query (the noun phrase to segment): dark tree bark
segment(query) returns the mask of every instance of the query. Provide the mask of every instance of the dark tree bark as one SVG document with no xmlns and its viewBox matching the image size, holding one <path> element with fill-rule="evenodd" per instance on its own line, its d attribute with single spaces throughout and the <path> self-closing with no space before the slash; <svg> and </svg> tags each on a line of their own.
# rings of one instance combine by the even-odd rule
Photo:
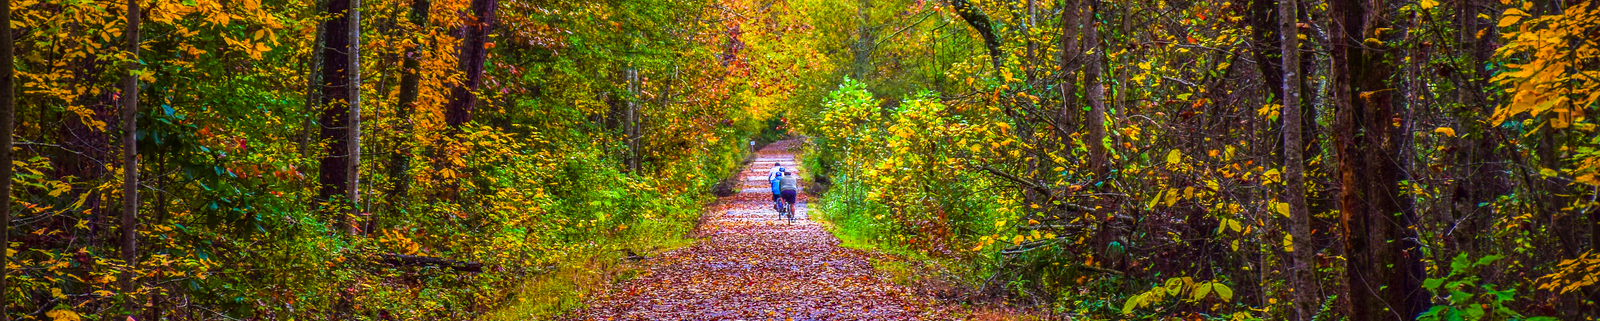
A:
<svg viewBox="0 0 1600 321">
<path fill-rule="evenodd" d="M 1379 42 L 1351 43 L 1357 39 L 1375 38 L 1374 31 L 1383 25 L 1385 4 L 1380 0 L 1334 0 L 1329 10 L 1333 21 L 1332 50 L 1335 99 L 1338 107 L 1334 128 L 1341 190 L 1339 203 L 1348 263 L 1346 273 L 1352 320 L 1410 320 L 1428 308 L 1427 293 L 1420 288 L 1423 275 L 1423 266 L 1414 233 L 1410 229 L 1415 221 L 1415 214 L 1397 190 L 1403 173 L 1396 159 L 1402 158 L 1400 131 L 1393 123 L 1402 114 L 1395 111 L 1388 80 L 1394 68 Z"/>
<path fill-rule="evenodd" d="M 396 108 L 396 117 L 403 120 L 397 127 L 398 147 L 390 153 L 390 176 L 395 182 L 390 192 L 391 202 L 397 211 L 402 208 L 410 189 L 411 145 L 408 137 L 414 125 L 411 119 L 419 93 L 420 72 L 419 74 L 420 62 L 417 56 L 423 43 L 416 43 L 404 51 L 398 101 Z M 430 0 L 413 0 L 409 19 L 417 33 L 426 32 L 427 18 L 431 4 Z"/>
<path fill-rule="evenodd" d="M 120 278 L 122 292 L 131 294 L 137 290 L 137 283 L 134 279 L 135 275 L 132 270 L 137 267 L 137 212 L 139 203 L 138 190 L 139 180 L 137 138 L 137 122 L 139 94 L 139 79 L 135 73 L 141 69 L 137 62 L 128 62 L 125 67 L 128 74 L 124 76 L 122 94 L 123 148 L 123 206 L 121 214 L 121 256 L 128 270 L 122 271 Z M 141 14 L 138 2 L 134 0 L 127 1 L 126 26 L 124 31 L 125 41 L 125 50 L 129 52 L 131 58 L 137 61 L 139 56 Z M 130 310 L 137 305 L 134 300 L 129 298 Z"/>
<path fill-rule="evenodd" d="M 488 33 L 492 30 L 495 19 L 495 11 L 498 5 L 498 0 L 472 0 L 470 6 L 471 14 L 463 13 L 463 25 L 460 31 L 462 43 L 458 49 L 458 56 L 460 60 L 460 69 L 466 76 L 463 81 L 452 88 L 451 99 L 446 112 L 446 122 L 453 132 L 458 131 L 460 126 L 470 122 L 478 100 L 475 92 L 480 88 L 487 52 L 486 44 Z"/>
<path fill-rule="evenodd" d="M 948 4 L 951 5 L 959 17 L 976 31 L 984 42 L 985 46 L 989 53 L 995 72 L 999 72 L 1003 64 L 1000 38 L 994 33 L 994 27 L 987 15 L 966 0 L 947 0 Z"/>
<path fill-rule="evenodd" d="M 1089 152 L 1089 165 L 1095 174 L 1096 180 L 1104 179 L 1109 167 L 1107 153 L 1103 141 L 1107 136 L 1105 125 L 1106 118 L 1105 93 L 1105 88 L 1102 76 L 1104 51 L 1099 48 L 1103 45 L 1099 42 L 1096 16 L 1097 10 L 1092 1 L 1090 5 L 1080 18 L 1084 20 L 1081 24 L 1085 50 L 1094 52 L 1086 56 L 1084 78 L 1087 88 L 1086 96 L 1090 110 L 1085 124 L 1089 130 L 1089 135 L 1085 142 L 1088 146 Z"/>
<path fill-rule="evenodd" d="M 1482 124 L 1479 120 L 1492 114 L 1495 104 L 1489 102 L 1485 91 L 1488 86 L 1489 73 L 1482 65 L 1492 56 L 1494 50 L 1490 40 L 1497 38 L 1495 28 L 1488 28 L 1490 23 L 1481 21 L 1475 16 L 1491 6 L 1476 0 L 1460 0 L 1454 9 L 1456 13 L 1455 21 L 1458 31 L 1456 56 L 1466 61 L 1458 65 L 1471 68 L 1450 73 L 1455 83 L 1458 103 L 1469 108 L 1463 108 L 1458 116 L 1463 134 L 1478 135 L 1478 139 L 1464 139 L 1455 141 L 1459 146 L 1454 155 L 1461 180 L 1456 184 L 1453 193 L 1452 219 L 1461 221 L 1446 237 L 1446 244 L 1454 244 L 1457 250 L 1475 253 L 1479 250 L 1478 237 L 1483 231 L 1488 209 L 1477 204 L 1491 201 L 1509 191 L 1509 183 L 1502 165 L 1503 159 L 1495 151 L 1498 141 L 1488 137 L 1494 137 L 1494 127 Z M 1485 30 L 1485 35 L 1479 39 L 1476 34 L 1476 30 Z"/>
<path fill-rule="evenodd" d="M 1073 105 L 1076 101 L 1077 69 L 1073 64 L 1080 55 L 1078 38 L 1079 34 L 1078 4 L 1076 0 L 1066 0 L 1061 14 L 1060 21 L 1062 33 L 1060 37 L 1061 54 L 1058 58 L 1060 67 L 1060 78 L 1058 84 L 1061 95 L 1061 104 L 1057 121 L 1061 127 L 1060 131 L 1075 131 L 1074 127 L 1078 120 L 1078 113 Z M 1068 137 L 1061 137 L 1061 139 L 1068 139 Z"/>
<path fill-rule="evenodd" d="M 352 8 L 358 2 L 350 0 L 334 0 L 329 2 L 327 12 L 331 19 L 326 22 L 326 30 L 322 76 L 323 81 L 322 92 L 321 138 L 328 144 L 320 161 L 319 200 L 351 210 L 356 205 L 352 197 L 352 176 L 357 174 L 351 170 L 357 158 L 351 154 L 357 141 L 350 135 L 355 124 L 350 121 L 359 115 L 352 115 L 353 103 L 357 102 L 353 88 L 357 86 L 352 70 L 357 67 L 350 64 L 357 61 L 350 56 L 359 54 L 359 48 L 351 37 L 356 34 L 352 24 L 355 19 Z M 348 211 L 340 215 L 337 223 L 342 229 L 350 226 Z"/>
<path fill-rule="evenodd" d="M 304 107 L 305 117 L 302 122 L 302 130 L 299 140 L 298 152 L 303 157 L 309 157 L 313 127 L 317 125 L 311 116 L 316 107 L 321 103 L 320 97 L 323 84 L 322 73 L 327 27 L 327 23 L 317 23 L 317 29 L 307 67 L 307 84 Z M 318 0 L 316 4 L 316 13 L 326 11 L 329 0 Z"/>
<path fill-rule="evenodd" d="M 10 239 L 9 231 L 11 227 L 11 193 L 12 161 L 13 129 L 15 105 L 14 80 L 15 75 L 14 54 L 14 43 L 9 22 L 0 28 L 0 164 L 9 164 L 0 167 L 0 178 L 7 178 L 0 181 L 0 289 L 9 289 L 4 276 L 9 275 L 10 269 L 6 262 L 10 262 L 8 252 Z M 0 21 L 11 21 L 10 10 L 10 0 L 0 0 Z M 0 321 L 9 321 L 8 307 L 8 299 L 0 299 Z"/>
<path fill-rule="evenodd" d="M 1284 198 L 1289 206 L 1289 235 L 1292 239 L 1289 257 L 1290 282 L 1295 320 L 1310 321 L 1317 312 L 1319 300 L 1316 289 L 1316 284 L 1311 265 L 1313 248 L 1310 233 L 1310 214 L 1307 206 L 1304 171 L 1302 133 L 1299 127 L 1302 123 L 1300 77 L 1300 64 L 1296 23 L 1296 0 L 1280 0 L 1278 10 L 1283 72 L 1281 84 L 1283 138 L 1285 189 Z"/>
</svg>

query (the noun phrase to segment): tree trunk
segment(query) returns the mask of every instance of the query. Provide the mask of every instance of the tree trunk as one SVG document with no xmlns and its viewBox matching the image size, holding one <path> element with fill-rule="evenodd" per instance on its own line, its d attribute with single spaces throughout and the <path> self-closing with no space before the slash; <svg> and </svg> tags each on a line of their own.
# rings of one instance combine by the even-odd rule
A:
<svg viewBox="0 0 1600 321">
<path fill-rule="evenodd" d="M 13 160 L 12 150 L 15 103 L 14 82 L 15 66 L 14 53 L 14 43 L 9 22 L 0 28 L 0 164 L 12 164 Z M 0 289 L 9 289 L 4 276 L 9 275 L 10 269 L 5 262 L 9 262 L 9 231 L 11 227 L 11 189 L 12 165 L 0 166 L 0 177 L 8 178 L 0 181 Z M 0 0 L 0 21 L 11 21 L 10 8 L 11 0 Z M 9 321 L 8 307 L 9 299 L 0 298 L 0 321 Z"/>
<path fill-rule="evenodd" d="M 1037 15 L 1036 0 L 1026 0 L 1026 24 L 1021 30 L 1025 37 L 1026 46 L 1025 55 L 1022 61 L 1022 67 L 1025 72 L 1025 81 L 1028 86 L 1033 86 L 1036 76 L 1036 68 L 1032 65 L 1036 56 L 1038 45 L 1035 37 L 1031 36 L 1031 32 L 1036 26 L 1036 17 Z"/>
<path fill-rule="evenodd" d="M 1076 81 L 1077 69 L 1071 66 L 1075 59 L 1081 54 L 1078 44 L 1078 4 L 1076 0 L 1065 0 L 1060 19 L 1062 33 L 1060 39 L 1061 55 L 1059 56 L 1060 78 L 1058 83 L 1061 93 L 1061 104 L 1057 122 L 1062 127 L 1059 131 L 1075 131 L 1074 126 L 1078 121 L 1077 116 L 1079 114 L 1073 104 L 1076 100 Z M 1065 141 L 1069 137 L 1060 137 Z"/>
<path fill-rule="evenodd" d="M 358 48 L 353 46 L 351 24 L 353 0 L 333 0 L 328 3 L 327 13 L 331 17 L 326 23 L 326 30 L 322 76 L 323 81 L 322 100 L 323 111 L 320 118 L 321 139 L 327 142 L 325 153 L 320 160 L 319 199 L 332 207 L 343 209 L 338 216 L 337 224 L 341 230 L 347 228 L 350 223 L 347 210 L 354 207 L 354 200 L 349 198 L 351 187 L 351 164 L 354 159 L 350 153 L 354 142 L 350 136 L 352 103 L 354 99 L 351 88 L 354 83 L 350 64 L 355 61 L 349 56 L 358 54 Z"/>
<path fill-rule="evenodd" d="M 998 73 L 1003 65 L 1003 63 L 1000 39 L 994 32 L 994 28 L 988 16 L 966 0 L 948 0 L 948 4 L 950 4 L 960 18 L 978 32 L 988 51 L 995 72 Z"/>
<path fill-rule="evenodd" d="M 346 226 L 350 234 L 359 234 L 358 221 L 361 213 L 359 176 L 361 149 L 361 113 L 360 18 L 360 0 L 350 0 L 349 21 L 349 36 L 350 48 L 348 72 L 349 82 L 345 89 L 349 91 L 349 102 L 348 106 L 346 135 L 349 141 L 346 147 L 348 158 L 346 173 L 345 196 L 351 206 L 348 212 L 349 221 Z"/>
<path fill-rule="evenodd" d="M 1103 141 L 1107 135 L 1105 126 L 1106 118 L 1106 110 L 1104 98 L 1105 89 L 1102 77 L 1102 59 L 1104 55 L 1098 36 L 1097 21 L 1095 17 L 1097 10 L 1091 2 L 1090 8 L 1081 15 L 1085 50 L 1094 52 L 1086 56 L 1084 80 L 1087 85 L 1087 100 L 1090 108 L 1086 125 L 1089 130 L 1089 135 L 1085 142 L 1088 146 L 1090 157 L 1089 162 L 1096 180 L 1104 179 L 1109 167 L 1106 147 Z"/>
<path fill-rule="evenodd" d="M 303 157 L 309 157 L 312 131 L 317 124 L 311 116 L 315 107 L 320 104 L 320 96 L 323 85 L 322 79 L 323 55 L 325 48 L 326 31 L 327 23 L 318 23 L 315 38 L 313 43 L 307 68 L 307 86 L 305 95 L 304 118 L 302 124 L 302 130 L 299 140 L 298 152 Z M 316 4 L 316 12 L 326 11 L 329 0 L 318 0 Z"/>
<path fill-rule="evenodd" d="M 1479 121 L 1492 114 L 1496 104 L 1488 101 L 1485 91 L 1489 74 L 1483 65 L 1495 51 L 1490 40 L 1498 38 L 1494 28 L 1486 28 L 1491 24 L 1478 21 L 1477 15 L 1488 6 L 1473 0 L 1461 0 L 1457 6 L 1456 21 L 1458 32 L 1458 55 L 1467 61 L 1462 65 L 1471 68 L 1454 73 L 1458 102 L 1466 106 L 1458 117 L 1463 135 L 1477 135 L 1477 139 L 1463 139 L 1456 142 L 1463 144 L 1456 154 L 1457 171 L 1463 179 L 1456 184 L 1452 219 L 1462 221 L 1446 236 L 1447 244 L 1456 244 L 1456 250 L 1477 253 L 1480 234 L 1484 229 L 1487 208 L 1478 204 L 1492 201 L 1507 192 L 1510 188 L 1502 163 L 1504 159 L 1495 153 L 1497 141 L 1488 137 L 1494 137 L 1494 127 L 1483 124 Z M 1486 30 L 1481 38 L 1476 35 L 1476 30 Z"/>
<path fill-rule="evenodd" d="M 635 173 L 639 170 L 640 156 L 638 145 L 639 135 L 639 106 L 641 105 L 639 101 L 641 93 L 637 67 L 626 67 L 625 76 L 625 80 L 629 96 L 626 104 L 626 108 L 624 120 L 624 128 L 628 153 L 626 165 L 630 173 Z"/>
<path fill-rule="evenodd" d="M 1427 293 L 1420 288 L 1423 274 L 1421 257 L 1412 227 L 1416 217 L 1400 194 L 1398 184 L 1403 177 L 1399 165 L 1401 134 L 1392 123 L 1400 116 L 1392 108 L 1388 78 L 1394 67 L 1380 49 L 1380 43 L 1352 44 L 1353 39 L 1374 38 L 1373 33 L 1383 22 L 1383 4 L 1377 0 L 1339 0 L 1331 3 L 1332 29 L 1335 98 L 1338 108 L 1335 124 L 1335 147 L 1338 153 L 1338 171 L 1341 187 L 1339 205 L 1348 262 L 1346 273 L 1352 320 L 1411 319 L 1428 308 Z"/>
<path fill-rule="evenodd" d="M 1300 65 L 1296 21 L 1296 0 L 1280 0 L 1278 10 L 1283 72 L 1282 77 L 1282 101 L 1281 117 L 1283 126 L 1284 150 L 1285 201 L 1289 204 L 1289 214 L 1290 220 L 1289 233 L 1292 249 L 1288 249 L 1290 262 L 1290 288 L 1296 320 L 1310 321 L 1317 312 L 1319 301 L 1316 284 L 1311 265 L 1313 248 L 1311 244 L 1309 212 L 1307 208 L 1302 144 L 1300 90 Z"/>
<path fill-rule="evenodd" d="M 857 20 L 858 25 L 856 31 L 856 41 L 851 45 L 852 61 L 851 77 L 855 80 L 865 82 L 871 73 L 871 67 L 870 54 L 874 45 L 875 37 L 874 29 L 869 27 L 870 23 L 870 17 L 867 13 L 867 9 L 871 6 L 870 0 L 860 0 L 856 8 Z"/>
<path fill-rule="evenodd" d="M 123 206 L 121 216 L 121 244 L 122 258 L 127 267 L 120 275 L 121 289 L 124 294 L 130 295 L 137 290 L 133 271 L 137 266 L 137 223 L 139 173 L 138 169 L 137 124 L 139 93 L 139 79 L 135 73 L 141 69 L 137 62 L 130 62 L 125 66 L 128 74 L 124 76 L 122 93 L 123 147 Z M 138 60 L 140 48 L 140 29 L 141 19 L 138 1 L 128 0 L 127 6 L 126 26 L 124 32 L 126 50 L 134 61 Z M 129 307 L 137 307 L 137 303 L 130 298 Z"/>
<path fill-rule="evenodd" d="M 416 101 L 419 95 L 420 63 L 417 56 L 423 43 L 416 43 L 406 49 L 403 59 L 398 101 L 396 108 L 396 117 L 401 120 L 397 127 L 398 146 L 391 153 L 390 176 L 395 182 L 389 194 L 391 204 L 396 210 L 403 209 L 410 186 L 410 156 L 411 146 L 409 136 L 413 127 L 411 116 L 415 108 Z M 432 3 L 428 0 L 413 0 L 409 19 L 415 29 L 415 33 L 425 33 L 429 8 Z"/>
<path fill-rule="evenodd" d="M 458 48 L 460 63 L 459 69 L 466 75 L 463 81 L 452 88 L 452 95 L 446 114 L 446 122 L 452 132 L 458 132 L 461 126 L 471 121 L 472 115 L 478 100 L 475 93 L 480 87 L 487 52 L 486 43 L 488 33 L 492 30 L 498 0 L 472 0 L 470 7 L 472 15 L 463 17 L 464 21 L 461 32 L 462 45 Z"/>
</svg>

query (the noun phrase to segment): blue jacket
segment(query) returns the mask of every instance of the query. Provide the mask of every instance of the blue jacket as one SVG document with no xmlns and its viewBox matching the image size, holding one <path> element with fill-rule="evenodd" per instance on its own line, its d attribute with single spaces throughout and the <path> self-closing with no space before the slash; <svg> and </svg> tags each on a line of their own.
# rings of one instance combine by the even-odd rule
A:
<svg viewBox="0 0 1600 321">
<path fill-rule="evenodd" d="M 769 181 L 771 185 L 771 190 L 773 194 L 780 194 L 781 190 L 781 176 L 777 175 L 769 175 Z"/>
</svg>

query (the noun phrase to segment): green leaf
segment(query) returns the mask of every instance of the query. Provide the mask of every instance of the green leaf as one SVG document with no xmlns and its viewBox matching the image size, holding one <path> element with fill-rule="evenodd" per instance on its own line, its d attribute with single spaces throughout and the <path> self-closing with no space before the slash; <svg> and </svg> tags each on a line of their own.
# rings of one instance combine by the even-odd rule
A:
<svg viewBox="0 0 1600 321">
<path fill-rule="evenodd" d="M 1169 278 L 1165 283 L 1164 287 L 1168 295 L 1175 296 L 1184 289 L 1184 284 L 1181 278 Z"/>
<path fill-rule="evenodd" d="M 1424 281 L 1423 286 L 1426 290 L 1435 291 L 1444 283 L 1444 279 L 1436 278 L 1429 278 Z"/>
<path fill-rule="evenodd" d="M 1211 290 L 1217 294 L 1221 299 L 1227 302 L 1231 302 L 1231 299 L 1233 295 L 1233 291 L 1227 286 L 1219 282 L 1211 282 Z"/>
<path fill-rule="evenodd" d="M 1496 255 L 1491 255 L 1480 258 L 1476 261 L 1473 266 L 1482 266 L 1487 265 L 1497 260 L 1502 258 L 1502 256 Z"/>
<path fill-rule="evenodd" d="M 1132 310 L 1137 306 L 1140 301 L 1142 301 L 1144 294 L 1140 294 L 1131 297 L 1126 301 L 1122 310 L 1122 314 L 1132 314 Z"/>
<path fill-rule="evenodd" d="M 1194 301 L 1198 301 L 1203 299 L 1212 292 L 1212 287 L 1208 285 L 1211 283 L 1207 283 L 1195 288 L 1193 295 Z"/>
<path fill-rule="evenodd" d="M 1455 275 L 1453 274 L 1461 273 L 1465 272 L 1466 269 L 1470 267 L 1471 262 L 1468 258 L 1466 253 L 1461 253 L 1452 260 L 1451 267 L 1452 270 L 1450 274 Z"/>
</svg>

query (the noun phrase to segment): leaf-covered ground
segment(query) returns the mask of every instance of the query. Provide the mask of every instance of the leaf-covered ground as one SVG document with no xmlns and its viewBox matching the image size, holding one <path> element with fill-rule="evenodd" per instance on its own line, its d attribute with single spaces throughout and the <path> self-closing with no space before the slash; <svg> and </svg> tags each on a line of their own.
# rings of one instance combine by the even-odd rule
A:
<svg viewBox="0 0 1600 321">
<path fill-rule="evenodd" d="M 761 150 L 752 165 L 740 174 L 744 182 L 740 193 L 720 199 L 709 207 L 697 232 L 698 243 L 644 260 L 640 277 L 621 284 L 590 302 L 587 308 L 569 315 L 575 320 L 916 320 L 954 318 L 955 313 L 919 291 L 894 284 L 885 274 L 874 270 L 866 252 L 839 247 L 839 240 L 806 215 L 806 196 L 803 192 L 798 199 L 797 220 L 793 223 L 778 219 L 770 201 L 770 191 L 764 176 L 775 161 L 790 169 L 797 166 L 791 149 L 797 146 L 796 141 L 779 141 Z"/>
</svg>

